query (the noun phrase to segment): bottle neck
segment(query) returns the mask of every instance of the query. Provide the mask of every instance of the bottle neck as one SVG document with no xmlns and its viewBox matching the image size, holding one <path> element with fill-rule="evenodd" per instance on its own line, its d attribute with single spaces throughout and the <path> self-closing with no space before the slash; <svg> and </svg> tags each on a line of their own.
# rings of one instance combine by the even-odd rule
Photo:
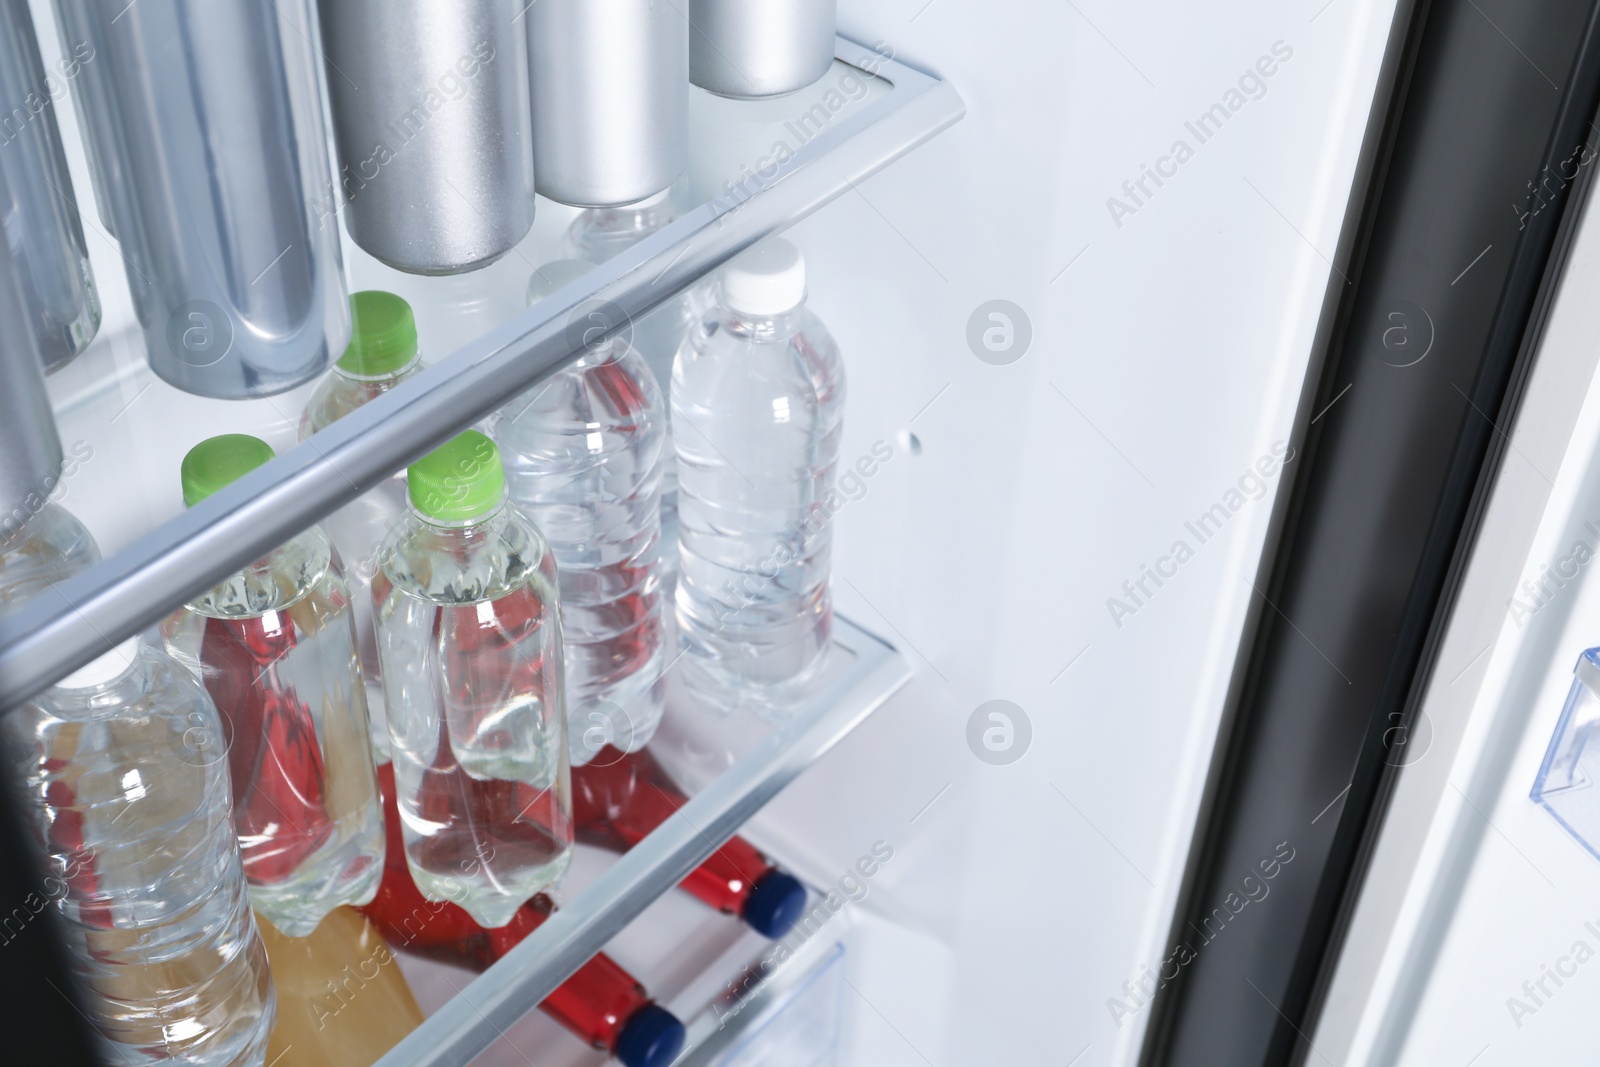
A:
<svg viewBox="0 0 1600 1067">
<path fill-rule="evenodd" d="M 226 579 L 189 603 L 188 607 L 204 616 L 225 619 L 254 617 L 269 611 L 282 610 L 299 599 L 320 580 L 332 564 L 331 542 L 320 526 L 312 526 Z"/>
<path fill-rule="evenodd" d="M 335 363 L 332 370 L 341 378 L 353 382 L 367 384 L 379 384 L 396 382 L 414 372 L 420 366 L 420 352 L 402 366 L 394 370 L 376 375 L 364 375 L 353 372 Z"/>
<path fill-rule="evenodd" d="M 589 368 L 598 367 L 621 358 L 627 350 L 628 342 L 621 335 L 615 335 L 595 344 L 587 346 L 587 351 L 569 366 L 576 368 Z"/>
<path fill-rule="evenodd" d="M 640 239 L 653 233 L 674 220 L 676 215 L 669 196 L 665 191 L 643 201 L 616 207 L 588 209 L 576 224 L 579 229 L 587 228 L 590 233 L 611 240 Z"/>
<path fill-rule="evenodd" d="M 103 682 L 87 687 L 64 688 L 58 687 L 50 691 L 51 702 L 61 711 L 88 715 L 127 707 L 140 699 L 148 689 L 149 668 L 141 654 L 119 674 Z"/>
<path fill-rule="evenodd" d="M 726 307 L 722 311 L 722 322 L 730 333 L 760 343 L 765 343 L 786 340 L 799 332 L 804 315 L 804 304 L 776 315 L 754 315 Z"/>
<path fill-rule="evenodd" d="M 8 550 L 25 542 L 39 525 L 39 517 L 43 511 L 42 507 L 40 510 L 27 515 L 19 520 L 12 514 L 0 516 L 0 550 Z"/>
<path fill-rule="evenodd" d="M 414 502 L 408 499 L 407 506 L 411 514 L 424 525 L 440 533 L 449 532 L 470 536 L 478 527 L 485 527 L 501 519 L 506 513 L 508 494 L 503 492 L 499 501 L 493 509 L 472 517 L 458 520 L 447 520 L 428 515 L 418 509 Z"/>
</svg>

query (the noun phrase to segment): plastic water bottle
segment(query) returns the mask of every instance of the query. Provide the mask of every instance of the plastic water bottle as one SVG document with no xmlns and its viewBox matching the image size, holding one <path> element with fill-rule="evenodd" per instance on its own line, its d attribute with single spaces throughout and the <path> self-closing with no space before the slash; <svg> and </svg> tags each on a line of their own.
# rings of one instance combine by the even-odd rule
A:
<svg viewBox="0 0 1600 1067">
<path fill-rule="evenodd" d="M 80 521 L 63 507 L 47 500 L 37 510 L 20 522 L 0 521 L 0 614 L 18 607 L 46 588 L 84 570 L 100 560 L 100 554 L 94 539 Z"/>
<path fill-rule="evenodd" d="M 573 837 L 556 562 L 535 524 L 506 501 L 504 470 L 495 443 L 478 431 L 467 431 L 412 465 L 408 471 L 409 515 L 381 554 L 374 589 L 388 726 L 406 856 L 414 881 L 428 900 L 455 902 L 484 927 L 503 927 L 529 898 L 558 881 L 569 863 Z"/>
<path fill-rule="evenodd" d="M 594 263 L 604 262 L 661 229 L 679 216 L 670 189 L 664 189 L 643 199 L 627 204 L 607 207 L 587 208 L 580 211 L 569 226 L 566 235 L 566 249 L 571 257 Z"/>
<path fill-rule="evenodd" d="M 422 371 L 417 331 L 411 306 L 399 296 L 381 291 L 362 291 L 351 296 L 353 330 L 349 347 L 314 392 L 302 416 L 300 435 L 302 441 Z M 371 695 L 376 697 L 381 676 L 370 593 L 379 548 L 406 512 L 404 469 L 329 516 L 322 524 L 338 553 L 350 586 L 363 674 Z"/>
<path fill-rule="evenodd" d="M 678 218 L 679 212 L 669 189 L 635 203 L 616 207 L 584 209 L 570 224 L 564 243 L 567 254 L 572 258 L 595 264 L 603 263 L 659 231 Z M 692 305 L 687 294 L 662 305 L 632 324 L 632 342 L 663 386 L 667 384 L 676 352 L 692 325 Z"/>
<path fill-rule="evenodd" d="M 262 942 L 250 910 L 231 814 L 229 778 L 217 711 L 201 686 L 178 663 L 133 639 L 115 648 L 2 720 L 8 754 L 30 802 L 28 808 L 47 857 L 45 891 L 61 914 L 91 1023 L 110 1047 L 105 1062 L 132 1065 L 182 1064 L 191 1067 L 261 1067 L 275 1014 L 275 999 Z"/>
<path fill-rule="evenodd" d="M 570 223 L 565 243 L 571 257 L 600 264 L 675 221 L 679 214 L 669 189 L 636 203 L 619 207 L 585 209 Z M 654 374 L 667 403 L 673 360 L 697 318 L 696 289 L 660 306 L 630 325 L 630 341 Z M 677 510 L 676 462 L 668 424 L 661 482 L 662 579 L 664 595 L 668 595 L 676 572 Z"/>
<path fill-rule="evenodd" d="M 454 903 L 427 901 L 416 888 L 403 856 L 401 823 L 394 799 L 394 773 L 391 764 L 380 766 L 389 843 L 384 876 L 377 898 L 362 909 L 395 948 L 418 956 L 482 973 L 552 916 L 556 907 L 547 895 L 540 893 L 521 906 L 511 921 L 499 928 L 485 929 Z M 603 952 L 589 959 L 541 1003 L 541 1009 L 594 1049 L 609 1051 L 626 1067 L 667 1067 L 681 1051 L 686 1035 L 683 1024 L 653 1001 L 642 984 Z"/>
<path fill-rule="evenodd" d="M 169 651 L 200 678 L 221 713 L 227 732 L 235 824 L 253 906 L 281 932 L 295 938 L 309 935 L 332 908 L 370 901 L 381 877 L 384 842 L 381 809 L 349 590 L 326 535 L 314 526 L 175 612 L 161 627 Z M 184 500 L 191 506 L 274 457 L 269 445 L 248 435 L 226 435 L 206 440 L 187 453 L 182 466 Z"/>
<path fill-rule="evenodd" d="M 672 384 L 672 417 L 680 480 L 680 577 L 675 593 L 675 614 L 684 650 L 683 677 L 690 692 L 720 710 L 745 706 L 764 716 L 777 717 L 803 696 L 823 664 L 833 628 L 829 576 L 831 529 L 824 499 L 832 488 L 842 429 L 846 379 L 836 345 L 820 321 L 805 308 L 805 267 L 801 253 L 787 241 L 771 238 L 734 260 L 721 275 L 719 304 L 677 353 Z"/>
<path fill-rule="evenodd" d="M 576 362 L 511 402 L 494 416 L 490 428 L 503 456 L 510 500 L 537 523 L 554 553 L 559 581 L 567 692 L 567 728 L 571 764 L 581 767 L 609 743 L 627 752 L 643 746 L 655 732 L 664 708 L 665 687 L 660 576 L 660 476 L 665 447 L 666 410 L 655 377 L 624 336 L 599 341 Z M 590 264 L 560 259 L 538 269 L 529 292 L 531 301 L 587 272 Z"/>
</svg>

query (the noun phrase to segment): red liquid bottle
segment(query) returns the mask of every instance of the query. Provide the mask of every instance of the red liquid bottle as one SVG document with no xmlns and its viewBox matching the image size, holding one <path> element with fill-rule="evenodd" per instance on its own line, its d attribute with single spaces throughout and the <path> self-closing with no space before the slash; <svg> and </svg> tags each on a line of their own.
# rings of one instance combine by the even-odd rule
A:
<svg viewBox="0 0 1600 1067">
<path fill-rule="evenodd" d="M 608 745 L 589 764 L 572 769 L 576 839 L 582 843 L 619 852 L 626 852 L 678 811 L 688 800 L 646 748 L 627 755 Z M 751 928 L 770 938 L 781 938 L 793 927 L 805 909 L 806 893 L 799 881 L 778 869 L 743 838 L 734 836 L 680 883 L 689 894 L 721 912 L 739 915 Z"/>
<path fill-rule="evenodd" d="M 506 926 L 486 929 L 455 904 L 427 900 L 414 885 L 403 850 L 392 765 L 385 763 L 379 768 L 388 844 L 383 877 L 375 900 L 359 909 L 376 925 L 393 947 L 432 959 L 482 972 L 502 957 L 554 913 L 554 904 L 542 893 L 523 905 Z M 682 1022 L 650 999 L 643 985 L 605 954 L 597 954 L 541 1003 L 541 1009 L 596 1049 L 608 1051 L 628 1067 L 667 1067 L 681 1051 L 686 1036 Z"/>
<path fill-rule="evenodd" d="M 236 825 L 248 880 L 257 885 L 272 885 L 292 876 L 334 830 L 325 802 L 326 776 L 311 711 L 291 687 L 261 684 L 296 646 L 296 636 L 289 612 L 272 612 L 260 617 L 231 620 L 205 618 L 201 650 L 205 686 L 223 716 L 229 743 L 228 753 Z"/>
<path fill-rule="evenodd" d="M 234 825 L 253 907 L 288 937 L 308 937 L 334 907 L 370 900 L 381 875 L 382 826 L 365 689 L 355 655 L 356 639 L 347 586 L 336 554 L 321 529 L 312 526 L 223 580 L 169 615 L 160 628 L 167 650 L 200 679 L 221 716 L 232 789 Z M 188 452 L 182 464 L 183 499 L 191 506 L 274 457 L 271 448 L 257 438 L 234 434 L 205 439 Z"/>
</svg>

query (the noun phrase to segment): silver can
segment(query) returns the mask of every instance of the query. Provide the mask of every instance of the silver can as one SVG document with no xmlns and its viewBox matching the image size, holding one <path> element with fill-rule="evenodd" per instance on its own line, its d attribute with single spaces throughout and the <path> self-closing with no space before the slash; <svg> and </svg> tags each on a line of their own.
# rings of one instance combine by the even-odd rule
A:
<svg viewBox="0 0 1600 1067">
<path fill-rule="evenodd" d="M 815 82 L 827 72 L 834 57 L 836 29 L 836 0 L 690 0 L 691 38 L 691 79 L 693 84 L 719 95 L 737 98 L 758 98 L 794 92 Z"/>
<path fill-rule="evenodd" d="M 347 229 L 358 247 L 398 270 L 427 275 L 460 273 L 484 266 L 503 256 L 528 233 L 534 218 L 534 171 L 527 52 L 519 13 L 525 0 L 337 0 L 321 4 L 321 19 Z"/>
<path fill-rule="evenodd" d="M 65 40 L 86 42 L 95 54 L 77 78 L 88 139 L 101 166 L 110 203 L 101 213 L 114 220 L 152 371 L 187 392 L 215 398 L 248 398 L 281 392 L 316 377 L 349 341 L 349 315 L 343 284 L 312 20 L 307 0 L 137 0 L 55 0 Z"/>
<path fill-rule="evenodd" d="M 29 497 L 43 496 L 54 485 L 63 465 L 63 451 L 45 385 L 44 370 L 36 341 L 30 330 L 0 330 L 0 517 L 8 517 L 19 509 L 28 510 Z M 19 266 L 10 249 L 0 243 L 0 323 L 23 319 L 27 300 Z M 0 210 L 8 227 L 20 206 L 0 175 Z M 0 527 L 0 540 L 10 532 L 10 527 Z"/>
<path fill-rule="evenodd" d="M 56 70 L 46 73 L 26 0 L 0 0 L 0 169 L 18 209 L 7 220 L 5 233 L 22 283 L 26 312 L 46 371 L 63 366 L 90 345 L 100 323 L 100 311 L 83 230 L 55 114 L 55 103 L 66 96 L 66 84 L 92 56 L 92 52 L 71 49 Z"/>
<path fill-rule="evenodd" d="M 539 192 L 555 201 L 583 208 L 635 203 L 670 186 L 687 166 L 689 30 L 681 0 L 535 0 L 526 12 L 532 91 L 535 173 Z"/>
</svg>

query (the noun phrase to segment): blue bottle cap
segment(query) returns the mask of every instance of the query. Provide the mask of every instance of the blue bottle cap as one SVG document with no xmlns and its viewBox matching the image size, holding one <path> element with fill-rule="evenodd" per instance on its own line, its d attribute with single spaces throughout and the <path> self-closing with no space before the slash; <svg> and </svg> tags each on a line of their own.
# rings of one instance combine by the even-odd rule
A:
<svg viewBox="0 0 1600 1067">
<path fill-rule="evenodd" d="M 781 938 L 791 930 L 803 913 L 807 898 L 806 890 L 796 878 L 777 870 L 772 870 L 758 880 L 744 903 L 741 916 L 747 924 L 758 933 L 773 939 Z"/>
<path fill-rule="evenodd" d="M 626 1067 L 667 1067 L 680 1054 L 686 1039 L 686 1028 L 672 1013 L 652 1002 L 639 1009 L 626 1023 L 615 1044 L 614 1055 Z"/>
</svg>

